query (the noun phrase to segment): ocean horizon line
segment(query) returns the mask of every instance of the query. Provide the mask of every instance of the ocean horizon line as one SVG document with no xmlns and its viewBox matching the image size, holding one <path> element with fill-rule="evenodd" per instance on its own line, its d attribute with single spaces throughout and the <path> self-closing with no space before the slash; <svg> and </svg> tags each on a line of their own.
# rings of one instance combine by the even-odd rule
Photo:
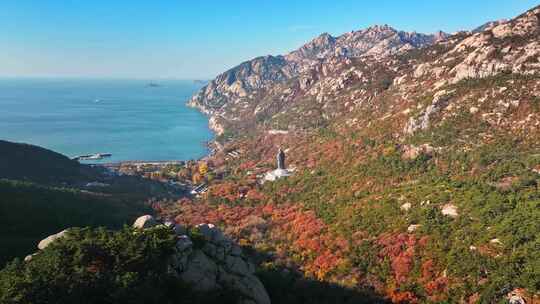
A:
<svg viewBox="0 0 540 304">
<path fill-rule="evenodd" d="M 164 77 L 127 77 L 105 76 L 56 76 L 52 75 L 36 76 L 30 76 L 8 75 L 0 75 L 0 80 L 65 80 L 104 80 L 145 81 L 205 81 L 209 81 L 215 77 L 188 78 Z"/>
</svg>

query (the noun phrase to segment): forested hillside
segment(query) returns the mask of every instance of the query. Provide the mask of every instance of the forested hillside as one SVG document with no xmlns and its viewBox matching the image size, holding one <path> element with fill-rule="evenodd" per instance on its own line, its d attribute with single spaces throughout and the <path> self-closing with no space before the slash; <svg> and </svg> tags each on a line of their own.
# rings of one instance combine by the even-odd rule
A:
<svg viewBox="0 0 540 304">
<path fill-rule="evenodd" d="M 100 169 L 80 164 L 63 155 L 37 146 L 0 141 L 0 151 L 2 155 L 0 159 L 0 220 L 6 224 L 0 233 L 1 244 L 0 249 L 0 266 L 16 257 L 22 257 L 33 252 L 37 241 L 50 234 L 71 226 L 86 227 L 84 226 L 118 228 L 128 223 L 138 216 L 151 210 L 147 200 L 153 197 L 162 197 L 168 193 L 168 188 L 159 183 L 129 176 L 113 176 Z M 86 184 L 97 181 L 107 186 L 86 186 Z"/>
<path fill-rule="evenodd" d="M 349 35 L 371 52 L 344 52 L 334 37 L 322 36 L 283 58 L 288 61 L 265 69 L 262 59 L 253 60 L 251 70 L 244 64 L 219 76 L 189 102 L 211 116 L 211 124 L 221 135 L 222 149 L 209 159 L 210 169 L 227 173 L 223 179 L 213 180 L 206 195 L 193 201 L 163 202 L 161 212 L 185 223 L 206 221 L 219 224 L 230 235 L 262 256 L 259 264 L 260 270 L 277 269 L 284 274 L 292 273 L 351 290 L 370 289 L 396 303 L 490 303 L 503 302 L 513 297 L 529 302 L 539 301 L 540 282 L 540 90 L 540 6 L 508 21 L 495 22 L 471 32 L 466 31 L 427 40 L 421 45 L 406 44 L 399 32 L 385 27 L 376 27 Z M 285 150 L 292 176 L 273 182 L 263 182 L 265 173 L 275 168 L 275 156 L 279 146 Z M 290 59 L 308 53 L 310 60 L 292 66 Z M 332 303 L 327 299 L 319 298 L 319 302 Z M 287 75 L 290 66 L 298 68 Z"/>
<path fill-rule="evenodd" d="M 79 164 L 79 162 L 72 160 L 63 155 L 47 149 L 33 145 L 21 143 L 16 143 L 0 140 L 0 150 L 2 154 L 0 158 L 0 177 L 5 178 L 34 182 L 52 184 L 66 183 L 73 184 L 78 182 L 96 177 L 97 173 L 89 167 Z"/>
</svg>

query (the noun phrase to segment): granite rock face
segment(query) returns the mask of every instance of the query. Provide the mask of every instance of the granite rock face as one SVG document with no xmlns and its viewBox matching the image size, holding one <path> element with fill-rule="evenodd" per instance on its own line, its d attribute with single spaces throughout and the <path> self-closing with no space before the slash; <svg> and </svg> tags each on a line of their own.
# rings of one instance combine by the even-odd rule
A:
<svg viewBox="0 0 540 304">
<path fill-rule="evenodd" d="M 448 101 L 451 96 L 451 92 L 447 92 L 446 90 L 442 90 L 435 93 L 435 94 L 431 104 L 427 106 L 417 119 L 411 117 L 404 130 L 405 133 L 412 134 L 419 130 L 425 130 L 429 128 L 430 124 L 430 120 L 432 116 L 439 112 L 446 107 Z"/>
<path fill-rule="evenodd" d="M 423 47 L 445 38 L 447 34 L 441 32 L 431 35 L 398 31 L 388 26 L 372 26 L 364 30 L 350 32 L 337 37 L 324 33 L 296 50 L 283 56 L 266 56 L 247 61 L 221 74 L 204 87 L 189 101 L 188 105 L 199 109 L 210 117 L 211 121 L 210 127 L 219 134 L 223 134 L 226 124 L 241 116 L 239 112 L 251 117 L 265 113 L 264 104 L 257 108 L 260 103 L 257 97 L 264 92 L 294 87 L 299 84 L 305 91 L 316 82 L 319 74 L 327 75 L 331 73 L 336 61 L 340 62 L 349 58 L 358 58 L 363 56 L 381 59 L 413 49 Z"/>
<path fill-rule="evenodd" d="M 146 215 L 138 218 L 137 219 L 134 223 L 133 226 L 135 228 L 141 229 L 148 228 L 155 226 L 158 224 L 156 220 L 150 215 Z"/>
<path fill-rule="evenodd" d="M 436 78 L 443 78 L 441 84 L 456 83 L 464 79 L 484 78 L 503 73 L 511 73 L 529 75 L 536 73 L 539 67 L 538 58 L 540 54 L 540 46 L 538 39 L 540 32 L 539 20 L 540 8 L 537 7 L 511 20 L 505 20 L 492 22 L 480 27 L 471 33 L 463 36 L 460 40 L 450 39 L 446 44 L 452 44 L 452 48 L 436 60 L 419 64 L 414 77 L 428 76 L 432 78 L 435 71 L 440 71 Z M 451 66 L 444 64 L 452 62 Z"/>
<path fill-rule="evenodd" d="M 145 215 L 140 217 L 134 222 L 133 227 L 140 230 L 151 229 L 161 229 L 165 227 L 172 230 L 177 239 L 174 252 L 169 259 L 169 271 L 180 280 L 191 285 L 194 290 L 203 292 L 217 290 L 224 290 L 232 292 L 239 296 L 238 304 L 270 304 L 270 299 L 263 285 L 255 274 L 255 267 L 242 252 L 241 248 L 212 224 L 200 224 L 193 229 L 196 240 L 193 240 L 187 228 L 169 220 L 161 224 L 152 215 Z M 66 236 L 68 229 L 48 237 L 39 242 L 38 247 L 41 251 L 55 241 Z M 25 262 L 30 262 L 38 252 L 25 257 Z"/>
<path fill-rule="evenodd" d="M 361 127 L 362 116 L 352 116 L 356 113 L 368 114 L 369 119 L 386 119 L 398 121 L 402 136 L 407 136 L 431 129 L 447 118 L 461 113 L 464 106 L 472 114 L 494 126 L 522 129 L 537 125 L 540 119 L 534 116 L 523 118 L 517 123 L 511 124 L 504 112 L 509 108 L 494 109 L 490 101 L 499 101 L 513 109 L 523 108 L 527 100 L 536 100 L 539 93 L 538 86 L 529 87 L 529 95 L 520 100 L 511 92 L 495 91 L 489 94 L 456 100 L 462 92 L 461 83 L 479 81 L 484 78 L 514 75 L 523 79 L 533 78 L 540 73 L 540 7 L 535 7 L 513 19 L 490 22 L 471 31 L 462 31 L 449 35 L 441 32 L 430 35 L 402 32 L 385 25 L 347 33 L 336 37 L 325 33 L 286 55 L 259 57 L 241 64 L 221 74 L 198 92 L 188 103 L 210 116 L 210 127 L 220 135 L 229 130 L 233 134 L 254 133 L 258 131 L 281 130 L 293 134 L 311 130 L 321 126 L 342 122 L 349 127 Z M 392 104 L 383 110 L 384 99 L 390 100 Z M 451 93 L 457 86 L 457 94 Z"/>
<path fill-rule="evenodd" d="M 441 213 L 444 215 L 454 218 L 458 216 L 458 211 L 457 206 L 456 206 L 453 204 L 445 204 L 441 209 Z"/>
<path fill-rule="evenodd" d="M 186 228 L 171 222 L 167 222 L 163 225 L 173 230 L 177 236 L 177 242 L 175 248 L 175 253 L 170 257 L 169 268 L 182 281 L 191 285 L 195 290 L 203 292 L 222 289 L 232 291 L 241 296 L 238 303 L 255 304 L 270 304 L 270 299 L 263 285 L 255 275 L 255 267 L 243 254 L 241 248 L 221 232 L 218 228 L 211 224 L 201 224 L 195 227 L 197 240 L 193 240 L 189 235 Z M 148 222 L 148 216 L 139 218 L 136 222 Z M 162 227 L 161 223 L 152 227 Z"/>
<path fill-rule="evenodd" d="M 42 250 L 49 246 L 52 243 L 58 239 L 64 237 L 68 230 L 69 229 L 67 229 L 58 233 L 51 235 L 44 239 L 39 242 L 37 248 L 38 246 L 38 249 Z"/>
<path fill-rule="evenodd" d="M 436 149 L 430 145 L 428 144 L 423 144 L 419 146 L 409 145 L 405 145 L 402 149 L 403 151 L 402 155 L 402 159 L 409 160 L 415 160 L 421 155 L 431 156 L 434 152 Z"/>
</svg>

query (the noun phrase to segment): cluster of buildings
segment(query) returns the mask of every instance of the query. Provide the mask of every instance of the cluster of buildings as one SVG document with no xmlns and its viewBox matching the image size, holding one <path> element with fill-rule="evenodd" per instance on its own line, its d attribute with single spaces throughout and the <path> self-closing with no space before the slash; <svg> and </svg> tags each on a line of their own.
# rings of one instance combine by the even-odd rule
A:
<svg viewBox="0 0 540 304">
<path fill-rule="evenodd" d="M 129 161 L 103 165 L 111 175 L 137 176 L 169 184 L 171 186 L 183 189 L 189 191 L 191 195 L 198 196 L 208 191 L 208 184 L 213 180 L 222 178 L 225 173 L 223 167 L 209 160 L 201 160 L 197 161 Z M 293 174 L 294 169 L 287 169 L 285 162 L 285 152 L 280 148 L 276 156 L 276 169 L 256 175 L 260 183 L 267 181 L 273 181 Z M 226 152 L 223 159 L 227 160 L 236 159 L 242 157 L 243 151 L 239 149 L 235 149 Z M 90 186 L 105 186 L 100 184 L 93 184 Z M 247 174 L 251 174 L 250 170 Z"/>
<path fill-rule="evenodd" d="M 193 195 L 197 195 L 203 193 L 207 190 L 206 183 L 208 177 L 213 174 L 209 170 L 208 164 L 204 161 L 152 161 L 128 161 L 119 163 L 104 165 L 108 170 L 118 175 L 137 176 L 169 184 L 169 185 L 188 189 Z"/>
<path fill-rule="evenodd" d="M 133 162 L 124 162 L 116 164 L 106 165 L 110 168 L 114 170 L 121 175 L 130 175 L 139 176 L 154 180 L 165 181 L 174 180 L 178 178 L 178 174 L 182 169 L 186 168 L 186 163 L 182 161 L 153 162 Z"/>
</svg>

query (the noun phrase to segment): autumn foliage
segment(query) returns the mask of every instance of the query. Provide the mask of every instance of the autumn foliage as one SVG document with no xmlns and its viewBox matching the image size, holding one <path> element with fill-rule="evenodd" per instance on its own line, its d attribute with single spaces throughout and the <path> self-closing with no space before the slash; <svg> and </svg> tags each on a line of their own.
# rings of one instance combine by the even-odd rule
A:
<svg viewBox="0 0 540 304">
<path fill-rule="evenodd" d="M 326 225 L 310 211 L 305 211 L 297 206 L 288 204 L 280 205 L 234 206 L 222 204 L 216 206 L 203 203 L 193 203 L 185 200 L 179 205 L 180 213 L 176 218 L 177 222 L 189 225 L 194 225 L 199 223 L 210 222 L 223 226 L 226 233 L 240 242 L 255 247 L 261 247 L 270 241 L 278 254 L 283 254 L 287 252 L 293 252 L 297 262 L 301 262 L 301 268 L 305 274 L 321 280 L 325 278 L 345 262 L 345 258 L 349 249 L 348 242 L 344 239 L 336 236 L 328 231 Z M 251 190 L 247 196 L 260 195 Z"/>
</svg>

